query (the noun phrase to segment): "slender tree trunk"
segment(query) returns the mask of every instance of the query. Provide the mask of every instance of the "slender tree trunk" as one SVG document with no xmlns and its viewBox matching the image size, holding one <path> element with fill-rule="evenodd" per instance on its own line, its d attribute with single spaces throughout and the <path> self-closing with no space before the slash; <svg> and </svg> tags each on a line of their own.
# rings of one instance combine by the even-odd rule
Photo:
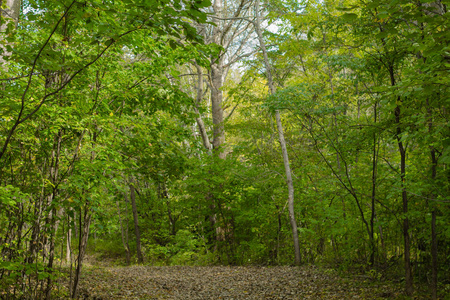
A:
<svg viewBox="0 0 450 300">
<path fill-rule="evenodd" d="M 54 241 L 57 229 L 55 228 L 57 227 L 55 222 L 56 214 L 56 210 L 54 207 L 51 212 L 52 216 L 51 215 L 52 230 L 50 234 L 49 247 L 49 256 L 47 266 L 47 272 L 50 274 L 54 273 L 53 272 L 53 268 L 54 258 L 55 246 Z M 51 294 L 53 282 L 52 280 L 52 276 L 47 277 L 47 284 L 45 292 L 45 299 L 51 299 Z"/>
<path fill-rule="evenodd" d="M 167 213 L 168 219 L 171 229 L 171 235 L 175 236 L 177 231 L 176 229 L 176 225 L 178 218 L 178 217 L 173 215 L 170 203 L 169 194 L 165 183 L 160 183 L 158 189 L 159 189 L 159 193 L 161 200 L 165 200 L 165 202 L 167 206 Z"/>
<path fill-rule="evenodd" d="M 431 287 L 432 295 L 432 299 L 437 299 L 437 293 L 438 271 L 438 251 L 436 227 L 436 210 L 434 207 L 432 211 L 431 230 L 431 245 L 432 267 L 432 278 Z"/>
<path fill-rule="evenodd" d="M 130 186 L 130 198 L 132 206 L 132 208 L 134 223 L 136 239 L 137 255 L 138 259 L 138 263 L 142 264 L 143 262 L 143 257 L 141 249 L 140 228 L 139 230 L 138 218 L 136 202 L 135 195 L 135 188 L 132 181 L 129 186 Z"/>
<path fill-rule="evenodd" d="M 90 209 L 87 203 L 84 210 L 84 217 L 82 218 L 81 208 L 80 210 L 79 225 L 79 240 L 78 249 L 77 266 L 75 272 L 74 281 L 72 291 L 72 298 L 76 299 L 78 295 L 78 286 L 82 268 L 82 265 L 85 254 L 88 241 L 90 224 L 91 220 L 91 216 Z M 82 226 L 83 223 L 83 228 Z"/>
<path fill-rule="evenodd" d="M 398 146 L 400 155 L 401 180 L 402 196 L 402 206 L 404 215 L 403 226 L 404 248 L 405 279 L 405 286 L 406 294 L 410 297 L 413 293 L 413 282 L 412 269 L 410 257 L 410 245 L 411 247 L 409 232 L 408 204 L 407 192 L 406 187 L 406 150 L 401 139 L 400 116 L 400 106 L 397 106 L 395 110 L 395 117 L 397 125 L 397 129 L 396 133 L 398 142 Z"/>
<path fill-rule="evenodd" d="M 295 217 L 294 198 L 294 190 L 288 154 L 279 110 L 276 110 L 275 113 L 280 145 L 281 146 L 286 176 L 286 180 L 288 188 L 288 203 L 289 217 L 292 233 L 295 256 L 295 265 L 301 265 L 301 255 L 299 246 L 299 242 L 297 224 Z M 257 33 L 260 46 L 263 54 L 267 77 L 270 95 L 276 92 L 273 81 L 270 63 L 269 62 L 267 52 L 263 38 L 260 25 L 261 23 L 261 19 L 259 13 L 260 5 L 260 1 L 256 0 L 256 5 L 255 9 L 256 17 L 256 21 L 255 28 Z"/>
<path fill-rule="evenodd" d="M 48 246 L 49 246 L 48 252 L 49 256 L 47 266 L 47 272 L 51 274 L 53 273 L 54 251 L 55 246 L 54 241 L 57 230 L 58 225 L 57 216 L 57 211 L 55 207 L 52 202 L 56 199 L 57 191 L 54 187 L 50 198 L 49 205 L 53 205 L 48 221 L 51 229 Z M 58 178 L 60 153 L 61 147 L 62 137 L 63 131 L 60 129 L 55 139 L 55 145 L 52 154 L 53 159 L 52 166 L 50 169 L 50 174 L 53 185 L 56 186 Z M 47 286 L 45 291 L 45 295 L 46 299 L 51 299 L 52 281 L 52 276 L 47 277 Z"/>
<path fill-rule="evenodd" d="M 206 129 L 205 125 L 198 109 L 198 107 L 200 104 L 202 100 L 203 94 L 203 75 L 201 67 L 197 64 L 195 64 L 195 66 L 197 70 L 198 78 L 196 90 L 197 95 L 196 98 L 196 102 L 194 108 L 195 112 L 197 115 L 196 120 L 200 134 L 201 135 L 203 144 L 209 153 L 210 152 L 212 148 Z"/>
<path fill-rule="evenodd" d="M 128 240 L 125 240 L 124 229 L 122 222 L 120 208 L 119 201 L 117 201 L 116 204 L 117 204 L 118 214 L 121 231 L 121 237 L 123 246 L 126 252 L 126 261 L 127 265 L 130 265 L 131 260 L 130 256 L 130 252 L 128 242 Z"/>
<path fill-rule="evenodd" d="M 438 255 L 436 225 L 436 209 L 434 201 L 436 196 L 432 190 L 430 197 L 431 211 L 431 248 L 432 266 L 431 264 L 432 272 L 432 278 L 431 287 L 432 299 L 437 299 L 438 263 Z M 431 170 L 431 182 L 434 183 L 436 178 L 437 173 L 437 162 L 436 151 L 434 147 L 430 145 Z M 429 134 L 432 134 L 433 128 L 432 112 L 429 106 L 429 102 L 427 99 L 429 130 Z"/>
<path fill-rule="evenodd" d="M 411 245 L 409 233 L 408 203 L 408 200 L 406 186 L 406 149 L 404 145 L 402 140 L 401 117 L 401 109 L 399 104 L 403 101 L 399 96 L 396 100 L 399 103 L 394 110 L 394 114 L 396 126 L 396 131 L 395 136 L 397 140 L 398 147 L 400 156 L 400 170 L 402 205 L 403 212 L 404 216 L 403 225 L 404 251 L 405 279 L 405 291 L 408 296 L 411 296 L 413 293 L 413 279 L 411 262 L 410 255 L 410 249 Z M 391 63 L 388 68 L 390 79 L 391 86 L 396 86 L 396 82 L 394 72 L 394 67 Z"/>
<path fill-rule="evenodd" d="M 71 263 L 71 240 L 72 230 L 70 226 L 70 218 L 69 218 L 67 235 L 66 242 L 66 263 L 69 264 Z"/>
<path fill-rule="evenodd" d="M 128 202 L 128 198 L 127 200 L 126 194 L 124 194 L 125 196 L 125 216 L 124 220 L 125 224 L 125 241 L 129 251 L 130 255 L 130 264 L 131 262 L 131 252 L 129 248 L 129 224 L 128 219 L 129 213 L 128 206 L 129 208 Z"/>
<path fill-rule="evenodd" d="M 387 253 L 384 239 L 383 230 L 381 225 L 378 226 L 379 231 L 381 246 L 382 251 L 382 255 L 384 262 L 387 258 Z M 378 219 L 377 217 L 377 221 L 378 223 Z"/>
<path fill-rule="evenodd" d="M 374 236 L 374 223 L 376 216 L 375 202 L 376 196 L 376 191 L 377 169 L 377 163 L 378 155 L 377 144 L 377 140 L 376 133 L 374 133 L 373 136 L 372 162 L 372 184 L 371 207 L 370 230 L 370 266 L 374 266 L 375 262 L 375 258 L 376 248 Z M 377 105 L 375 102 L 374 107 L 374 123 L 378 122 L 377 121 Z"/>
<path fill-rule="evenodd" d="M 431 208 L 431 248 L 432 266 L 431 264 L 432 272 L 432 278 L 431 287 L 432 299 L 437 299 L 438 263 L 438 257 L 436 225 L 436 212 L 437 214 L 435 203 L 434 204 L 435 196 L 434 191 L 432 191 L 430 196 Z M 422 10 L 422 12 L 430 14 L 443 15 L 447 12 L 446 6 L 442 2 L 438 0 L 425 3 L 418 2 L 419 7 L 423 5 L 426 9 Z M 431 180 L 434 184 L 436 177 L 437 165 L 436 150 L 433 146 L 430 146 L 431 170 Z M 429 99 L 426 100 L 428 119 L 428 128 L 429 134 L 433 134 L 433 121 L 432 110 L 430 106 Z M 420 22 L 420 26 L 422 31 L 422 39 L 426 34 L 424 30 L 425 28 L 425 24 Z M 427 58 L 422 56 L 423 63 L 426 64 Z"/>
<path fill-rule="evenodd" d="M 299 245 L 299 239 L 298 234 L 297 223 L 295 218 L 294 197 L 294 190 L 291 172 L 290 168 L 288 155 L 285 141 L 283 131 L 280 114 L 278 110 L 274 113 L 276 114 L 277 128 L 278 130 L 280 143 L 282 150 L 284 164 L 286 176 L 286 180 L 288 188 L 288 204 L 289 218 L 292 231 L 292 235 L 293 239 L 295 256 L 295 264 L 300 266 L 301 262 L 301 255 Z"/>
</svg>

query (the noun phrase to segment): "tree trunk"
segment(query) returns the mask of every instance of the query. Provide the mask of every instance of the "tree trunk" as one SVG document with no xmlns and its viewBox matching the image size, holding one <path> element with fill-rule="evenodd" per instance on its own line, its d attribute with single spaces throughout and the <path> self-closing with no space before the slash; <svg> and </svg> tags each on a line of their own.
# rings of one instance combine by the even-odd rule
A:
<svg viewBox="0 0 450 300">
<path fill-rule="evenodd" d="M 432 190 L 430 197 L 431 211 L 431 248 L 432 266 L 431 264 L 432 274 L 431 289 L 432 299 L 437 299 L 438 263 L 437 235 L 436 228 L 436 209 L 434 201 L 435 199 L 435 194 Z M 437 162 L 436 151 L 434 147 L 430 145 L 431 171 L 431 180 L 433 184 L 436 178 L 437 172 Z M 428 118 L 429 134 L 433 134 L 433 124 L 432 113 L 431 109 L 429 105 L 429 101 L 427 99 L 428 113 Z"/>
<path fill-rule="evenodd" d="M 402 205 L 403 212 L 404 216 L 403 225 L 404 251 L 405 279 L 405 291 L 408 296 L 411 296 L 413 293 L 413 282 L 412 269 L 410 257 L 410 245 L 411 247 L 409 232 L 409 219 L 407 214 L 408 212 L 408 200 L 406 186 L 406 150 L 402 140 L 401 117 L 401 107 L 397 105 L 394 111 L 395 122 L 397 126 L 395 136 L 397 140 L 398 147 L 400 156 L 400 170 Z M 396 86 L 396 82 L 394 72 L 394 67 L 391 63 L 388 68 L 390 79 L 391 86 Z M 396 100 L 399 105 L 402 101 L 402 99 L 399 96 Z"/>
<path fill-rule="evenodd" d="M 438 250 L 437 243 L 436 222 L 436 210 L 434 207 L 432 211 L 431 230 L 431 245 L 432 267 L 432 280 L 431 285 L 432 299 L 437 299 L 437 295 L 438 269 Z"/>
<path fill-rule="evenodd" d="M 139 230 L 138 217 L 136 204 L 135 195 L 135 188 L 133 184 L 133 182 L 131 182 L 129 186 L 130 186 L 130 197 L 132 208 L 134 223 L 136 239 L 137 255 L 138 259 L 138 263 L 142 264 L 143 262 L 143 256 L 141 250 L 140 229 Z"/>
<path fill-rule="evenodd" d="M 74 282 L 72 290 L 72 298 L 76 299 L 78 295 L 78 285 L 81 273 L 83 260 L 85 255 L 89 234 L 90 223 L 91 221 L 91 215 L 88 203 L 86 205 L 84 211 L 84 217 L 82 218 L 81 208 L 80 210 L 79 225 L 79 235 L 80 233 L 79 240 L 78 251 L 79 251 L 77 259 L 77 265 L 74 278 Z M 80 225 L 83 224 L 83 228 L 82 225 Z"/>
<path fill-rule="evenodd" d="M 6 31 L 7 27 L 10 22 L 14 22 L 16 27 L 17 27 L 20 12 L 21 0 L 0 0 L 0 9 L 3 5 L 7 5 L 5 9 L 1 9 L 0 30 L 1 35 Z M 9 52 L 7 52 L 3 45 L 0 45 L 0 68 L 5 68 L 4 64 L 5 62 L 2 56 L 9 56 L 12 54 Z M 4 36 L 0 36 L 0 42 L 4 37 Z"/>
<path fill-rule="evenodd" d="M 222 105 L 223 95 L 222 91 L 223 83 L 224 68 L 223 53 L 219 53 L 219 56 L 211 58 L 210 72 L 211 88 L 211 103 L 213 127 L 213 140 L 212 145 L 215 153 L 221 158 L 225 158 L 226 154 L 224 149 L 220 149 L 225 140 L 223 110 Z M 223 44 L 222 37 L 223 39 L 223 34 L 221 26 L 215 26 L 213 29 L 213 43 L 219 45 Z M 223 5 L 222 0 L 215 0 L 213 4 L 214 13 L 216 17 L 221 18 L 223 17 Z"/>
<path fill-rule="evenodd" d="M 242 34 L 248 30 L 248 26 L 242 26 L 242 22 L 238 19 L 250 10 L 248 5 L 251 0 L 242 0 L 232 3 L 221 0 L 213 0 L 212 11 L 209 19 L 217 25 L 208 27 L 204 25 L 199 26 L 199 34 L 203 35 L 208 44 L 213 43 L 222 47 L 219 53 L 210 56 L 210 70 L 208 78 L 208 84 L 210 88 L 211 113 L 212 117 L 213 128 L 212 141 L 208 138 L 203 121 L 196 107 L 197 118 L 197 122 L 204 146 L 208 152 L 221 159 L 225 159 L 227 154 L 226 150 L 223 146 L 225 139 L 223 97 L 223 84 L 230 66 L 239 61 L 239 58 L 249 56 L 241 54 L 247 47 L 244 47 L 250 36 L 248 33 L 243 39 Z M 216 244 L 213 249 L 217 249 L 217 236 L 215 232 L 218 219 L 215 214 L 216 206 L 216 200 L 211 194 L 213 193 L 207 193 L 206 197 L 210 202 L 211 214 L 209 217 L 212 227 L 212 233 Z M 201 101 L 202 95 L 202 82 L 201 71 L 198 71 L 197 102 Z M 235 52 L 230 54 L 230 48 L 234 48 Z M 238 45 L 236 48 L 232 47 Z"/>
<path fill-rule="evenodd" d="M 288 155 L 285 141 L 283 131 L 280 114 L 277 109 L 275 113 L 276 115 L 277 126 L 278 130 L 280 143 L 282 150 L 284 164 L 286 176 L 286 180 L 288 188 L 288 204 L 289 216 L 292 232 L 293 241 L 294 245 L 295 257 L 295 264 L 300 266 L 301 262 L 301 257 L 299 245 L 298 231 L 295 217 L 294 198 L 294 190 L 291 172 L 290 168 Z"/>
<path fill-rule="evenodd" d="M 50 225 L 51 231 L 49 236 L 48 247 L 48 252 L 49 256 L 47 266 L 47 272 L 51 274 L 53 273 L 54 252 L 55 244 L 55 238 L 59 221 L 57 219 L 57 212 L 56 208 L 52 203 L 55 199 L 57 195 L 57 189 L 53 188 L 52 194 L 49 198 L 49 205 L 53 207 L 46 223 Z M 63 131 L 60 129 L 55 139 L 55 143 L 54 148 L 52 152 L 52 165 L 50 169 L 50 175 L 53 186 L 56 186 L 57 184 L 59 169 L 59 165 L 61 146 Z M 45 291 L 45 295 L 46 299 L 51 299 L 52 283 L 52 276 L 47 277 L 47 286 Z"/>
<path fill-rule="evenodd" d="M 301 265 L 301 255 L 299 246 L 299 242 L 297 224 L 295 217 L 294 198 L 294 189 L 286 144 L 279 110 L 276 110 L 275 113 L 280 145 L 281 146 L 286 176 L 286 180 L 288 188 L 288 203 L 289 217 L 292 233 L 295 256 L 295 265 Z M 273 82 L 273 79 L 271 71 L 271 67 L 268 58 L 267 52 L 260 27 L 261 22 L 259 13 L 260 1 L 256 0 L 256 5 L 255 9 L 256 17 L 256 21 L 255 28 L 257 33 L 260 46 L 263 54 L 267 77 L 270 95 L 276 92 Z"/>
<path fill-rule="evenodd" d="M 69 264 L 71 263 L 71 240 L 72 230 L 70 226 L 70 219 L 69 217 L 68 228 L 66 242 L 66 263 Z"/>
<path fill-rule="evenodd" d="M 216 62 L 211 65 L 211 80 L 212 84 L 211 91 L 211 97 L 212 119 L 214 128 L 213 129 L 213 140 L 212 145 L 215 153 L 221 158 L 225 158 L 226 154 L 224 150 L 220 148 L 225 141 L 224 127 L 223 120 L 224 120 L 223 116 L 222 99 L 223 97 L 221 89 L 223 85 L 223 67 L 220 62 Z"/>
<path fill-rule="evenodd" d="M 120 208 L 119 201 L 117 201 L 116 204 L 117 204 L 118 214 L 121 231 L 121 237 L 123 246 L 126 252 L 126 261 L 127 265 L 130 265 L 131 260 L 130 256 L 130 252 L 128 243 L 128 239 L 125 239 L 124 228 L 122 222 Z"/>
<path fill-rule="evenodd" d="M 198 107 L 202 100 L 203 94 L 203 75 L 201 67 L 197 64 L 195 64 L 196 70 L 197 68 L 198 79 L 196 91 L 197 96 L 196 97 L 196 102 L 194 108 L 195 112 L 197 115 L 196 120 L 200 134 L 201 135 L 203 144 L 209 153 L 210 152 L 212 148 L 203 120 L 198 109 Z"/>
<path fill-rule="evenodd" d="M 220 52 L 217 56 L 212 56 L 210 60 L 210 91 L 211 108 L 213 127 L 213 138 L 212 143 L 213 155 L 217 155 L 220 159 L 226 159 L 226 152 L 221 148 L 225 140 L 223 109 L 222 105 L 223 97 L 222 86 L 223 88 L 224 62 L 224 53 Z M 224 37 L 222 20 L 219 20 L 224 17 L 223 4 L 223 0 L 214 0 L 213 7 L 215 17 L 219 18 L 217 21 L 218 26 L 214 26 L 212 30 L 212 42 L 218 45 L 223 45 L 224 41 L 222 40 Z M 215 212 L 216 208 L 216 201 L 210 192 L 208 192 L 208 197 L 210 200 L 211 215 L 209 216 L 214 242 L 213 252 L 217 251 L 219 242 L 217 232 L 217 216 Z"/>
<path fill-rule="evenodd" d="M 16 27 L 17 25 L 20 12 L 21 0 L 0 0 L 0 6 L 1 8 L 4 4 L 7 8 L 1 10 L 0 32 L 5 32 L 7 26 L 12 20 L 15 24 Z"/>
<path fill-rule="evenodd" d="M 397 139 L 401 162 L 400 160 L 400 164 L 401 171 L 400 173 L 401 177 L 402 201 L 402 206 L 404 215 L 403 226 L 404 248 L 405 279 L 405 290 L 407 295 L 410 296 L 413 294 L 413 280 L 411 263 L 410 256 L 410 245 L 411 247 L 409 232 L 409 219 L 407 215 L 408 211 L 408 202 L 406 186 L 406 150 L 401 139 L 400 116 L 400 106 L 397 106 L 395 110 L 395 118 L 397 125 L 396 135 Z"/>
<path fill-rule="evenodd" d="M 374 133 L 373 136 L 372 160 L 372 184 L 371 207 L 370 230 L 370 266 L 374 266 L 375 262 L 376 246 L 374 236 L 374 223 L 376 216 L 375 204 L 376 194 L 376 190 L 377 168 L 378 153 L 377 146 L 377 140 L 376 133 Z M 376 125 L 377 119 L 377 105 L 375 102 L 374 109 L 374 122 Z"/>
</svg>

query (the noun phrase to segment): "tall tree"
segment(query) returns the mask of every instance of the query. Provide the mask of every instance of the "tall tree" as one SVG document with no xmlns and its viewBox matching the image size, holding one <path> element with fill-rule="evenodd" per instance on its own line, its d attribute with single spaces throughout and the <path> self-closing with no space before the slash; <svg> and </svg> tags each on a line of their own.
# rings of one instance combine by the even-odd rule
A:
<svg viewBox="0 0 450 300">
<path fill-rule="evenodd" d="M 211 112 L 213 127 L 213 132 L 212 147 L 220 158 L 225 158 L 226 154 L 225 149 L 221 149 L 222 145 L 225 141 L 223 95 L 223 89 L 224 83 L 231 67 L 243 58 L 249 56 L 246 46 L 252 33 L 251 28 L 252 23 L 247 22 L 243 18 L 249 16 L 250 9 L 252 6 L 252 0 L 240 0 L 228 2 L 225 6 L 222 0 L 214 0 L 211 13 L 211 21 L 216 24 L 213 26 L 201 26 L 200 34 L 204 36 L 206 43 L 220 46 L 219 51 L 210 57 L 209 76 L 208 82 L 210 89 Z"/>
<path fill-rule="evenodd" d="M 291 226 L 296 265 L 301 265 L 301 255 L 299 245 L 299 241 L 297 223 L 295 216 L 294 195 L 294 188 L 288 154 L 279 109 L 275 109 L 275 113 L 280 145 L 281 146 L 283 159 L 286 176 L 286 181 L 288 188 L 288 200 L 289 218 Z M 273 80 L 270 62 L 269 61 L 267 52 L 261 29 L 260 4 L 260 0 L 256 0 L 255 11 L 256 16 L 255 21 L 255 27 L 257 34 L 260 47 L 263 53 L 264 64 L 265 66 L 267 78 L 267 84 L 269 88 L 269 93 L 273 95 L 276 91 Z"/>
</svg>

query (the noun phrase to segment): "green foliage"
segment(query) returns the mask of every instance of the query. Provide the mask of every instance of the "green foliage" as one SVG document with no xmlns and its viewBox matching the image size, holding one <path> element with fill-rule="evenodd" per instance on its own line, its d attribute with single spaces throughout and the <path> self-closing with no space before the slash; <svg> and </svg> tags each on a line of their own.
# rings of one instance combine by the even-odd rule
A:
<svg viewBox="0 0 450 300">
<path fill-rule="evenodd" d="M 77 256 L 84 226 L 90 230 L 88 254 L 124 260 L 129 249 L 132 263 L 136 261 L 137 240 L 130 198 L 134 187 L 142 249 L 147 264 L 160 265 L 256 264 L 260 265 L 291 264 L 293 254 L 283 164 L 273 113 L 280 110 L 294 179 L 295 205 L 302 254 L 304 262 L 330 264 L 343 271 L 356 269 L 375 280 L 399 275 L 403 253 L 402 221 L 409 220 L 413 268 L 419 282 L 430 280 L 431 221 L 436 217 L 440 285 L 445 290 L 450 245 L 449 192 L 450 133 L 448 128 L 449 58 L 448 14 L 427 2 L 413 3 L 409 1 L 269 2 L 269 19 L 279 26 L 277 32 L 265 32 L 277 92 L 267 97 L 261 57 L 255 56 L 242 63 L 241 71 L 231 70 L 223 88 L 224 99 L 226 143 L 222 145 L 226 158 L 218 158 L 217 149 L 204 150 L 195 122 L 201 115 L 210 136 L 213 129 L 206 101 L 196 101 L 196 68 L 209 68 L 210 59 L 230 51 L 215 44 L 205 45 L 198 24 L 207 24 L 210 1 L 26 1 L 17 29 L 11 23 L 0 39 L 5 56 L 0 89 L 0 270 L 1 288 L 25 298 L 39 298 L 46 288 L 52 289 L 57 274 L 54 261 L 65 258 L 68 232 L 72 232 L 72 260 Z M 406 171 L 402 174 L 399 144 L 404 145 Z M 408 210 L 404 213 L 402 190 L 407 194 Z M 32 283 L 24 290 L 19 288 L 32 276 Z"/>
<path fill-rule="evenodd" d="M 0 40 L 12 54 L 5 55 L 0 92 L 0 209 L 0 244 L 9 246 L 1 248 L 2 265 L 9 270 L 0 274 L 1 279 L 9 278 L 8 284 L 18 287 L 28 274 L 19 268 L 20 262 L 27 261 L 30 267 L 36 267 L 36 278 L 24 297 L 40 298 L 39 293 L 52 290 L 56 243 L 64 242 L 68 230 L 79 235 L 92 219 L 91 236 L 107 236 L 118 229 L 114 201 L 127 190 L 128 183 L 124 181 L 123 175 L 134 176 L 138 173 L 155 178 L 172 177 L 183 171 L 185 157 L 177 148 L 178 144 L 187 133 L 182 127 L 193 115 L 189 113 L 190 97 L 166 80 L 165 71 L 177 76 L 177 66 L 194 59 L 201 65 L 205 65 L 205 58 L 216 50 L 203 44 L 202 38 L 193 26 L 193 22 L 204 23 L 207 19 L 203 10 L 210 1 L 176 1 L 170 4 L 166 1 L 89 1 L 82 3 L 75 1 L 26 1 L 17 30 L 12 28 L 0 36 Z M 91 251 L 123 253 L 115 239 L 113 244 L 106 239 Z M 73 244 L 74 258 L 78 252 L 78 245 Z M 138 151 L 144 154 L 138 158 Z"/>
</svg>

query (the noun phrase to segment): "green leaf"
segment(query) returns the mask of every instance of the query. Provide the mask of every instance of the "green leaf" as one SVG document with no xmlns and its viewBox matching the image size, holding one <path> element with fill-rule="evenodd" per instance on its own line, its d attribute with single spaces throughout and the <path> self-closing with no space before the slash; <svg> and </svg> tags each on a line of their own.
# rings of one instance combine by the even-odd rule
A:
<svg viewBox="0 0 450 300">
<path fill-rule="evenodd" d="M 348 22 L 352 22 L 358 19 L 358 15 L 354 13 L 346 13 L 341 16 L 342 19 Z"/>
<path fill-rule="evenodd" d="M 205 0 L 201 1 L 196 1 L 195 3 L 195 7 L 199 8 L 203 8 L 211 6 L 211 4 L 212 4 L 210 0 Z"/>
</svg>

